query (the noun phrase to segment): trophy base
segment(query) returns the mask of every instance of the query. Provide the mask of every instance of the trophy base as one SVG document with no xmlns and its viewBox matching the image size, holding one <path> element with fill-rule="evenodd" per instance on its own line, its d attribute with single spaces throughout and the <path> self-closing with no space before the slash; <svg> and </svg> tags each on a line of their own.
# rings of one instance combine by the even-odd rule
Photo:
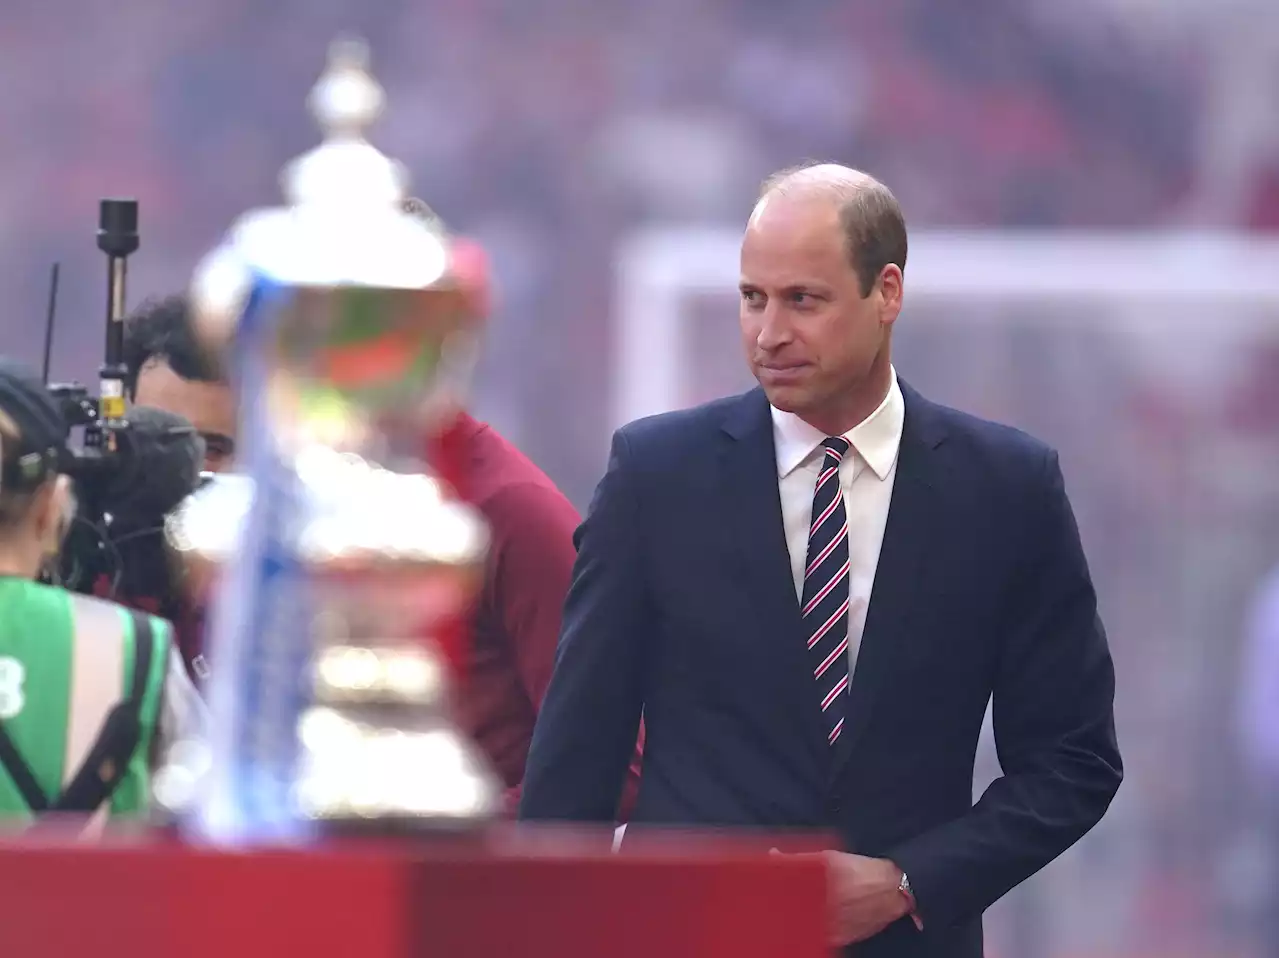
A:
<svg viewBox="0 0 1280 958">
<path fill-rule="evenodd" d="M 459 832 L 485 824 L 498 814 L 501 794 L 499 783 L 470 740 L 438 711 L 401 710 L 398 722 L 387 708 L 320 706 L 306 710 L 301 721 L 302 764 L 296 792 L 304 815 L 322 831 L 338 829 L 371 832 Z"/>
</svg>

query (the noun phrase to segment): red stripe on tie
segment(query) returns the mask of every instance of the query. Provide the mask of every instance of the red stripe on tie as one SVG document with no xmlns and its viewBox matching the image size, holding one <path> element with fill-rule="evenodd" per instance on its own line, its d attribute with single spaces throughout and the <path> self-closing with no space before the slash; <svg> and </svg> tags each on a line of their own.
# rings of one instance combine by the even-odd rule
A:
<svg viewBox="0 0 1280 958">
<path fill-rule="evenodd" d="M 842 504 L 842 497 L 838 494 L 813 523 L 809 533 L 810 540 L 816 532 L 830 515 L 834 512 L 836 508 Z"/>
<path fill-rule="evenodd" d="M 806 580 L 841 542 L 842 538 L 847 535 L 848 527 L 847 517 L 841 528 L 818 556 L 814 558 L 804 573 Z"/>
<path fill-rule="evenodd" d="M 847 651 L 848 645 L 848 638 L 846 635 L 839 644 L 815 670 L 814 674 L 816 678 L 820 678 L 827 670 L 841 655 Z"/>
<path fill-rule="evenodd" d="M 847 612 L 850 600 L 846 598 L 839 608 L 831 616 L 813 635 L 808 642 L 808 648 L 812 649 L 841 617 Z"/>
<path fill-rule="evenodd" d="M 849 571 L 850 565 L 848 558 L 833 577 L 806 605 L 802 612 L 802 618 L 807 616 L 817 605 Z"/>
</svg>

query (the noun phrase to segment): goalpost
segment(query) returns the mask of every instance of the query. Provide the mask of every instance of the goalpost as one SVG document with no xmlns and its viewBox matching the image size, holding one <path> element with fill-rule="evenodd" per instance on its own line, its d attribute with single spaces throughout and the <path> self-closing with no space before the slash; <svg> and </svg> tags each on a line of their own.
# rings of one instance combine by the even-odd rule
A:
<svg viewBox="0 0 1280 958">
<path fill-rule="evenodd" d="M 1019 301 L 1025 304 L 1060 302 L 1141 304 L 1144 300 L 1198 302 L 1215 313 L 1215 322 L 1257 324 L 1259 307 L 1269 311 L 1271 324 L 1276 322 L 1278 245 L 1273 237 L 1204 232 L 1160 233 L 999 231 L 927 232 L 913 233 L 906 279 L 906 317 L 919 302 Z M 678 406 L 692 373 L 686 316 L 692 296 L 726 295 L 731 309 L 737 285 L 739 230 L 657 227 L 633 234 L 621 243 L 616 256 L 614 367 L 611 426 Z M 1084 308 L 1073 316 L 1084 323 L 1106 314 Z M 930 321 L 947 320 L 947 311 L 932 309 L 926 313 Z M 964 314 L 964 322 L 983 321 L 981 311 Z"/>
</svg>

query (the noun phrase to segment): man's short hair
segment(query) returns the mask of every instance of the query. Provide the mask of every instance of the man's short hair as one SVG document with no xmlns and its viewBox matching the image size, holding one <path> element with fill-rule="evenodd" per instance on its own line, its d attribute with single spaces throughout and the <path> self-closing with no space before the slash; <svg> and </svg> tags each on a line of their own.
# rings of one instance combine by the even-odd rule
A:
<svg viewBox="0 0 1280 958">
<path fill-rule="evenodd" d="M 225 373 L 221 366 L 197 341 L 187 299 L 183 296 L 176 295 L 146 301 L 125 320 L 124 361 L 127 368 L 126 388 L 130 397 L 135 396 L 140 371 L 150 360 L 164 360 L 181 379 L 205 382 L 225 382 Z"/>
<path fill-rule="evenodd" d="M 835 182 L 815 188 L 832 190 L 839 198 L 839 216 L 849 262 L 859 278 L 862 296 L 869 295 L 884 267 L 892 262 L 905 272 L 908 248 L 907 229 L 900 205 L 888 187 L 872 177 L 849 170 L 850 177 L 860 177 L 857 182 L 843 183 Z M 804 181 L 806 172 L 829 164 L 814 162 L 807 162 L 773 173 L 763 183 L 760 192 L 761 197 L 775 191 L 786 191 L 790 181 Z"/>
</svg>

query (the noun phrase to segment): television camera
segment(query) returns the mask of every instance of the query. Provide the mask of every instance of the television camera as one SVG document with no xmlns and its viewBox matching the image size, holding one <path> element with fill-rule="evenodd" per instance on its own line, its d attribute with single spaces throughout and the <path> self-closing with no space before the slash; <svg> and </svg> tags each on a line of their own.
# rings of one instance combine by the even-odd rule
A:
<svg viewBox="0 0 1280 958">
<path fill-rule="evenodd" d="M 162 606 L 175 591 L 163 542 L 163 517 L 209 477 L 201 472 L 205 443 L 188 421 L 158 409 L 129 406 L 128 370 L 124 358 L 127 258 L 139 248 L 138 202 L 131 199 L 102 199 L 96 245 L 107 257 L 107 301 L 104 361 L 99 369 L 99 394 L 95 396 L 77 382 L 48 384 L 49 394 L 59 403 L 71 433 L 59 470 L 75 480 L 76 508 L 56 568 L 47 575 L 47 580 L 77 592 L 132 598 L 155 597 L 153 604 Z M 59 268 L 53 267 L 45 340 L 44 379 L 48 382 Z"/>
</svg>

